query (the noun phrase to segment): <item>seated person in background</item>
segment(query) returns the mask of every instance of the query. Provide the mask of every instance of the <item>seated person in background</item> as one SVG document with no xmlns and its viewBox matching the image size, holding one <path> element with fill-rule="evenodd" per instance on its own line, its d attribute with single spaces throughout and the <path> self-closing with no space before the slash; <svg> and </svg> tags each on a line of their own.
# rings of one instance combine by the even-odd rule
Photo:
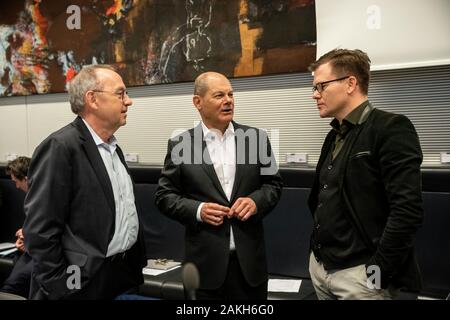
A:
<svg viewBox="0 0 450 320">
<path fill-rule="evenodd" d="M 32 262 L 31 258 L 26 251 L 22 229 L 22 228 L 17 230 L 16 235 L 17 239 L 15 245 L 19 251 L 19 255 L 9 276 L 0 288 L 0 291 L 14 294 L 25 297 L 28 297 L 30 285 L 30 280 L 32 269 Z M 6 174 L 10 175 L 12 180 L 15 182 L 17 188 L 25 192 L 28 192 L 28 182 L 27 175 L 30 162 L 31 159 L 27 157 L 19 157 L 8 163 L 6 169 Z"/>
</svg>

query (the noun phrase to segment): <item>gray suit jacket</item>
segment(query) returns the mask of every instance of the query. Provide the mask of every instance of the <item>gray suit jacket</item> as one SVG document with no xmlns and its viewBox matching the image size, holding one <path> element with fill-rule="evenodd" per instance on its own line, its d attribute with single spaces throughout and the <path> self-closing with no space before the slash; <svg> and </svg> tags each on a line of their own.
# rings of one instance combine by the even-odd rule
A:
<svg viewBox="0 0 450 320">
<path fill-rule="evenodd" d="M 113 236 L 115 225 L 115 205 L 113 192 L 109 177 L 97 148 L 87 128 L 79 116 L 73 122 L 52 134 L 41 143 L 34 152 L 29 171 L 29 189 L 25 201 L 25 214 L 24 233 L 26 246 L 34 261 L 30 298 L 35 299 L 57 299 L 66 298 L 77 290 L 68 290 L 66 282 L 71 273 L 66 271 L 69 264 L 80 267 L 82 288 L 90 282 L 104 261 L 109 243 Z M 128 257 L 135 281 L 130 287 L 143 281 L 141 267 L 146 264 L 141 234 L 136 244 L 130 249 Z M 127 169 L 120 147 L 116 151 Z"/>
</svg>

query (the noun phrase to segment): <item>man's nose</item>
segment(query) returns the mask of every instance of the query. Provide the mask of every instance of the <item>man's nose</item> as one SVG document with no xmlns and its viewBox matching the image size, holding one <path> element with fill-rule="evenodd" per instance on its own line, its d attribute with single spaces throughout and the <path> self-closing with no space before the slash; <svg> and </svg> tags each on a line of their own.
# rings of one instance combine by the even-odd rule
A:
<svg viewBox="0 0 450 320">
<path fill-rule="evenodd" d="M 131 106 L 133 103 L 132 99 L 127 95 L 126 96 L 124 99 L 124 105 L 129 106 Z"/>
<path fill-rule="evenodd" d="M 316 100 L 320 98 L 321 95 L 318 90 L 314 90 L 312 96 L 312 98 Z"/>
</svg>

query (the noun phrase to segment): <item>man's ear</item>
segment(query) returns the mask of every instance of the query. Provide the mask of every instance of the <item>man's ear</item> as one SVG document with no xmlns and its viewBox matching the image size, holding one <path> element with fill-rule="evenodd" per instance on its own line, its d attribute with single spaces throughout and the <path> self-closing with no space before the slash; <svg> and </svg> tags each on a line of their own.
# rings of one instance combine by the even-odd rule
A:
<svg viewBox="0 0 450 320">
<path fill-rule="evenodd" d="M 198 95 L 194 95 L 193 98 L 193 103 L 197 110 L 200 111 L 202 109 L 201 102 L 201 97 Z"/>
<path fill-rule="evenodd" d="M 94 92 L 92 91 L 87 91 L 85 94 L 84 98 L 85 102 L 85 106 L 88 108 L 90 108 L 97 109 L 96 100 L 96 96 Z"/>
<path fill-rule="evenodd" d="M 356 77 L 352 76 L 351 75 L 348 79 L 348 84 L 347 93 L 350 94 L 357 90 L 356 89 L 358 82 Z"/>
</svg>

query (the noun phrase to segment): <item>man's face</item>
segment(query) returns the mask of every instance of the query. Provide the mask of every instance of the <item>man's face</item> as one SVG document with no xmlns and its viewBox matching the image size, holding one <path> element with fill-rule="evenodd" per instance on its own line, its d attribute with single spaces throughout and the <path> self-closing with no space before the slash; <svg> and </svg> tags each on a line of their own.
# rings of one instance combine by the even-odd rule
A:
<svg viewBox="0 0 450 320">
<path fill-rule="evenodd" d="M 323 84 L 321 93 L 316 89 L 313 93 L 313 97 L 316 101 L 319 112 L 321 118 L 330 117 L 339 117 L 344 113 L 348 103 L 347 86 L 347 79 L 342 79 L 344 80 L 335 81 Z M 330 63 L 326 63 L 317 68 L 314 73 L 314 85 L 336 79 L 345 76 L 343 75 L 338 75 L 334 74 Z"/>
<path fill-rule="evenodd" d="M 194 104 L 199 111 L 206 126 L 218 129 L 225 129 L 233 119 L 234 111 L 234 103 L 233 90 L 229 81 L 225 77 L 218 75 L 208 77 L 208 88 L 206 92 L 202 97 L 198 95 L 194 96 Z"/>
<path fill-rule="evenodd" d="M 128 108 L 132 103 L 132 101 L 127 94 L 123 94 L 126 90 L 126 88 L 121 77 L 114 71 L 106 69 L 100 69 L 96 70 L 99 81 L 103 86 L 100 92 L 95 92 L 97 110 L 96 108 L 95 115 L 106 128 L 116 130 L 121 126 L 125 125 L 126 121 Z"/>
<path fill-rule="evenodd" d="M 15 184 L 17 189 L 19 189 L 25 192 L 29 191 L 28 190 L 28 184 L 27 177 L 26 177 L 22 179 L 18 179 L 15 175 L 11 173 L 11 179 Z"/>
</svg>

